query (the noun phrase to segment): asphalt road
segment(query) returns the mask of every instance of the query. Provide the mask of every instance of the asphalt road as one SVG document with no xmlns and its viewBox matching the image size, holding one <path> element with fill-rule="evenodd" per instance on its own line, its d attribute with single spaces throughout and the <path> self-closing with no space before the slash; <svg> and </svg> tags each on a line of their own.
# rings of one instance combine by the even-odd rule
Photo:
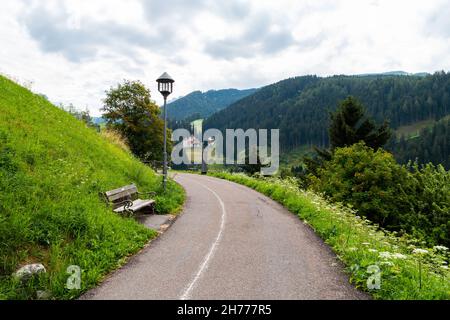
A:
<svg viewBox="0 0 450 320">
<path fill-rule="evenodd" d="M 246 187 L 230 182 L 210 177 L 185 174 L 177 174 L 175 178 L 187 191 L 187 201 L 183 213 L 167 231 L 139 254 L 132 258 L 129 263 L 111 275 L 97 288 L 85 294 L 81 299 L 367 299 L 367 296 L 351 286 L 342 270 L 342 266 L 328 246 L 294 215 L 270 199 Z"/>
</svg>

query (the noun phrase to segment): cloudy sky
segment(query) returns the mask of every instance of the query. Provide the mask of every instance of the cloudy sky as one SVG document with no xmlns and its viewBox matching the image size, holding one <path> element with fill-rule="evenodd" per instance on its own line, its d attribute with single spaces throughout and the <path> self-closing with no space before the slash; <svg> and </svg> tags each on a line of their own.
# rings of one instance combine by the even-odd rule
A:
<svg viewBox="0 0 450 320">
<path fill-rule="evenodd" d="M 450 70 L 450 2 L 446 0 L 291 0 L 254 1 L 234 0 L 92 0 L 88 1 L 74 0 L 3 0 L 0 15 L 0 73 L 15 77 L 21 81 L 33 81 L 33 91 L 46 94 L 53 102 L 72 103 L 80 108 L 88 107 L 94 115 L 98 116 L 105 90 L 124 79 L 140 79 L 151 89 L 153 98 L 160 104 L 161 99 L 156 91 L 155 79 L 165 70 L 177 80 L 173 97 L 178 97 L 195 90 L 260 87 L 288 77 L 309 74 L 327 75 L 340 74 L 353 74 L 399 70 L 411 72 Z"/>
</svg>

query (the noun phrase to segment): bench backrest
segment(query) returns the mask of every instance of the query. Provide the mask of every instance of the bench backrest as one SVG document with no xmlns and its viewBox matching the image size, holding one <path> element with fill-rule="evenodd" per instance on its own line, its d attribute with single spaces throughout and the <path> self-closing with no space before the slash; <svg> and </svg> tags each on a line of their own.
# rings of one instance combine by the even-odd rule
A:
<svg viewBox="0 0 450 320">
<path fill-rule="evenodd" d="M 135 200 L 137 193 L 138 195 L 138 190 L 136 186 L 134 184 L 126 186 L 120 188 L 105 192 L 105 196 L 108 202 L 115 203 L 119 203 L 126 200 Z"/>
</svg>

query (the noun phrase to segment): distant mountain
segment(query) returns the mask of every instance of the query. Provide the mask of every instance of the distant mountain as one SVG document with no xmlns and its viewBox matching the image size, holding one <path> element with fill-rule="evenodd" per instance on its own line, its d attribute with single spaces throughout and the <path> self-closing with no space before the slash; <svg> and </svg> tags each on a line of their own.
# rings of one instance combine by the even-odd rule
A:
<svg viewBox="0 0 450 320">
<path fill-rule="evenodd" d="M 368 76 L 417 76 L 422 77 L 429 76 L 430 74 L 425 72 L 417 73 L 410 73 L 403 71 L 388 71 L 390 72 L 376 73 L 371 73 L 356 75 L 359 76 L 365 77 Z"/>
<path fill-rule="evenodd" d="M 106 123 L 106 120 L 102 117 L 92 117 L 92 121 L 95 125 L 96 124 L 100 125 Z"/>
<path fill-rule="evenodd" d="M 195 91 L 168 104 L 168 118 L 172 120 L 183 120 L 189 118 L 191 119 L 196 118 L 205 118 L 227 107 L 235 102 L 256 92 L 257 89 L 238 90 L 236 89 L 225 89 L 223 90 L 211 90 L 203 93 L 200 91 Z"/>
</svg>

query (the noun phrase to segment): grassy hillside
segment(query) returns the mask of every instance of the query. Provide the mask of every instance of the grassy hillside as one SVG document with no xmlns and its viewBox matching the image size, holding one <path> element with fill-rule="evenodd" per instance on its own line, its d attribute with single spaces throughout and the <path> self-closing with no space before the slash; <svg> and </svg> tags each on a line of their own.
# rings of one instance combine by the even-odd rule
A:
<svg viewBox="0 0 450 320">
<path fill-rule="evenodd" d="M 408 139 L 417 137 L 422 129 L 429 127 L 436 123 L 437 122 L 432 119 L 429 119 L 421 121 L 408 125 L 402 126 L 396 129 L 394 133 L 395 133 L 395 138 L 400 139 L 402 136 Z"/>
<path fill-rule="evenodd" d="M 121 148 L 111 143 L 64 111 L 60 110 L 41 97 L 0 76 L 0 299 L 36 298 L 36 290 L 49 290 L 53 298 L 73 298 L 94 285 L 109 271 L 118 266 L 123 258 L 139 250 L 152 238 L 156 236 L 156 232 L 146 229 L 130 218 L 121 217 L 113 213 L 99 198 L 98 193 L 135 182 L 142 191 L 158 191 L 157 210 L 162 213 L 178 210 L 183 201 L 184 194 L 181 188 L 173 182 L 169 183 L 168 196 L 161 196 L 160 178 Z M 11 278 L 11 274 L 20 266 L 33 262 L 45 264 L 47 274 L 24 286 Z M 79 265 L 82 270 L 81 291 L 69 291 L 65 286 L 68 276 L 66 270 L 69 265 Z"/>
</svg>

